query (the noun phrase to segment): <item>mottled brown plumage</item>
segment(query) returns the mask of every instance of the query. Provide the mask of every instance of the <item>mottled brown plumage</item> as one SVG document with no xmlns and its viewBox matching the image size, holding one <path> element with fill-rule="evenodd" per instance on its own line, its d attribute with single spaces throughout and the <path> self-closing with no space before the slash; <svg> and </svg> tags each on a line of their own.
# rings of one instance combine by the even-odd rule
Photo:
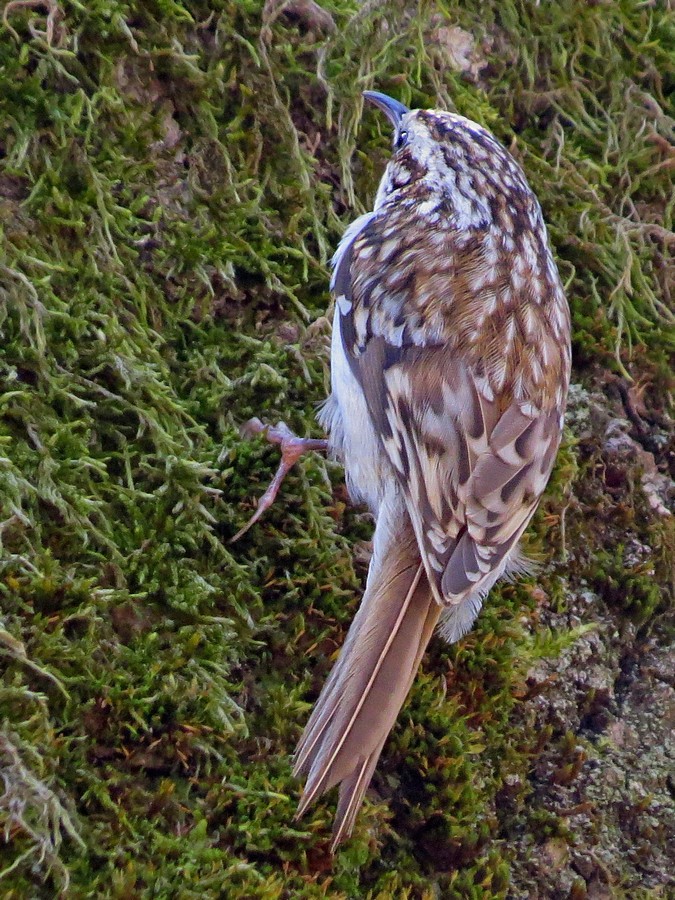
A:
<svg viewBox="0 0 675 900">
<path fill-rule="evenodd" d="M 338 661 L 325 686 L 297 749 L 296 772 L 308 776 L 299 812 L 330 786 L 341 784 L 333 844 L 348 835 L 388 733 L 409 690 L 422 655 L 440 615 L 442 635 L 454 642 L 470 628 L 488 591 L 501 575 L 524 568 L 516 547 L 547 483 L 559 444 L 570 369 L 569 314 L 538 203 L 516 161 L 484 128 L 458 115 L 435 110 L 409 110 L 382 94 L 366 94 L 394 123 L 394 152 L 379 188 L 373 211 L 350 225 L 335 256 L 332 286 L 336 299 L 332 355 L 332 393 L 322 413 L 333 452 L 343 461 L 352 497 L 367 501 L 376 519 L 373 556 L 364 597 Z"/>
</svg>

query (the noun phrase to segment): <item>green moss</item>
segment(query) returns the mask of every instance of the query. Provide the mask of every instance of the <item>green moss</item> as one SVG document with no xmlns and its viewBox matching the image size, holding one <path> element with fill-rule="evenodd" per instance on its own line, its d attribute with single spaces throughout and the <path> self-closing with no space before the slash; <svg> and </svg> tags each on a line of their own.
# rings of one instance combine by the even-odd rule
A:
<svg viewBox="0 0 675 900">
<path fill-rule="evenodd" d="M 564 566 L 571 557 L 616 613 L 649 626 L 665 607 L 656 586 L 667 581 L 673 541 L 648 509 L 615 499 L 599 481 L 598 454 L 567 438 L 549 492 L 530 533 L 528 549 L 546 565 L 540 580 L 494 590 L 474 632 L 452 649 L 436 642 L 389 742 L 353 839 L 330 861 L 327 836 L 335 798 L 323 799 L 303 821 L 292 822 L 298 789 L 288 758 L 356 607 L 364 574 L 351 549 L 370 532 L 362 511 L 347 508 L 340 469 L 319 458 L 308 460 L 287 478 L 280 503 L 240 543 L 229 545 L 276 466 L 276 452 L 261 441 L 241 441 L 237 427 L 253 414 L 316 435 L 315 404 L 325 396 L 328 370 L 327 261 L 346 223 L 369 205 L 388 152 L 389 137 L 375 113 L 362 111 L 361 89 L 376 86 L 413 104 L 449 106 L 491 127 L 522 161 L 542 203 L 572 304 L 577 377 L 592 378 L 599 368 L 647 382 L 646 400 L 656 417 L 667 415 L 674 319 L 666 304 L 667 235 L 674 205 L 666 154 L 673 26 L 665 11 L 648 5 L 489 3 L 329 2 L 336 29 L 255 0 L 63 3 L 10 7 L 0 35 L 0 113 L 5 126 L 1 166 L 0 355 L 0 595 L 0 764 L 2 768 L 0 879 L 5 896 L 302 897 L 506 897 L 519 834 L 541 824 L 527 813 L 532 769 L 552 735 L 563 766 L 570 764 L 562 737 L 525 721 L 528 668 L 586 633 L 574 623 L 559 633 L 542 626 L 546 608 L 562 614 L 575 581 Z M 608 517 L 656 551 L 656 576 L 626 565 Z M 455 69 L 443 27 L 471 31 L 477 64 L 470 74 Z M 541 833 L 573 839 L 555 818 Z"/>
<path fill-rule="evenodd" d="M 626 566 L 626 548 L 620 543 L 613 552 L 602 551 L 596 555 L 596 572 L 593 584 L 608 604 L 613 607 L 617 607 L 624 611 L 635 621 L 640 624 L 650 621 L 662 603 L 662 587 L 654 578 L 653 567 L 649 564 Z"/>
</svg>

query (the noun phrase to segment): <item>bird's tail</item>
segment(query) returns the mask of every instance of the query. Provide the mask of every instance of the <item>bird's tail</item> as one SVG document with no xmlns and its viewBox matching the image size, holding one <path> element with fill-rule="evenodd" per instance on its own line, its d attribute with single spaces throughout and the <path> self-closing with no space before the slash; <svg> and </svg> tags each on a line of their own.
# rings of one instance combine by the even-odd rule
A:
<svg viewBox="0 0 675 900">
<path fill-rule="evenodd" d="M 323 792 L 340 782 L 340 796 L 333 832 L 333 849 L 349 835 L 387 736 L 409 691 L 422 656 L 437 622 L 440 610 L 431 593 L 411 524 L 406 514 L 384 539 L 376 534 L 376 551 L 372 561 L 365 593 L 342 650 L 317 702 L 296 751 L 295 775 L 308 775 L 298 811 L 299 816 Z"/>
</svg>

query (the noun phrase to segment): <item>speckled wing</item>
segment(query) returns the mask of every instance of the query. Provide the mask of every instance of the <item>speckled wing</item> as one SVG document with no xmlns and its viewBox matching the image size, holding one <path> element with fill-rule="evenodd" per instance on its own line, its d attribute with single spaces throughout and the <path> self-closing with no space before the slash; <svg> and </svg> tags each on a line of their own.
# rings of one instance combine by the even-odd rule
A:
<svg viewBox="0 0 675 900">
<path fill-rule="evenodd" d="M 546 348 L 552 362 L 549 372 L 533 371 L 525 324 L 515 317 L 524 297 L 512 298 L 507 269 L 502 272 L 478 236 L 413 228 L 410 224 L 398 234 L 392 216 L 372 214 L 360 223 L 338 254 L 333 283 L 339 309 L 342 341 L 353 372 L 363 389 L 369 412 L 404 494 L 426 570 L 437 602 L 448 607 L 485 594 L 503 571 L 534 510 L 550 474 L 560 438 L 561 418 L 546 380 L 560 378 L 561 363 L 552 345 Z M 536 351 L 551 340 L 543 323 L 531 325 L 540 329 Z"/>
</svg>

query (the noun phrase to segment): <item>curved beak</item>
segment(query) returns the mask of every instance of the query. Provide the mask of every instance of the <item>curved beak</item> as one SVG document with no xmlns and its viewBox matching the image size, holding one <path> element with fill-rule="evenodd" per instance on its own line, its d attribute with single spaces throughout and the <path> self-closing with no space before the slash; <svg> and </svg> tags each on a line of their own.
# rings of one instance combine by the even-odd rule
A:
<svg viewBox="0 0 675 900">
<path fill-rule="evenodd" d="M 364 91 L 363 95 L 366 100 L 371 102 L 385 113 L 395 129 L 397 129 L 403 116 L 410 111 L 408 107 L 396 100 L 382 93 L 375 91 Z"/>
</svg>

